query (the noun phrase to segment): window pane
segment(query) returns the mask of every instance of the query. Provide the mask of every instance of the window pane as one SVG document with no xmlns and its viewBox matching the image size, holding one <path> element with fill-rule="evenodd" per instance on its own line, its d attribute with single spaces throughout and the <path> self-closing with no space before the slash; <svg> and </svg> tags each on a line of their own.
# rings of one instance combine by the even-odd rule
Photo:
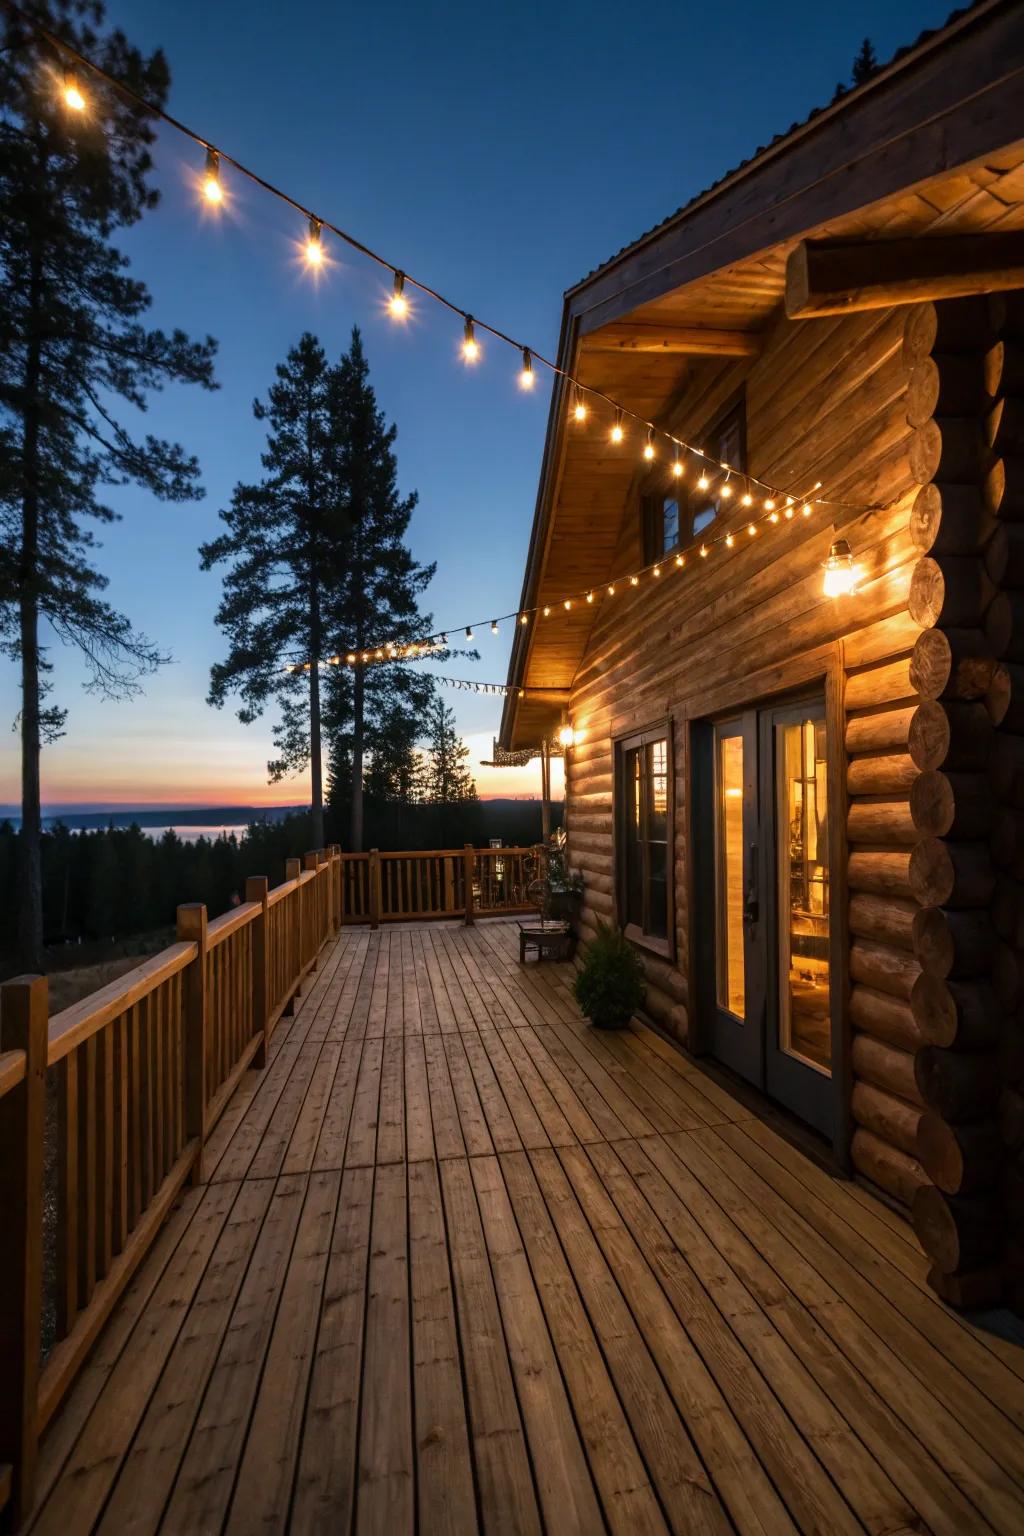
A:
<svg viewBox="0 0 1024 1536">
<path fill-rule="evenodd" d="M 779 937 L 779 1046 L 783 1051 L 801 1058 L 828 1072 L 831 1052 L 830 1003 L 826 754 L 824 719 L 808 718 L 775 726 Z"/>
<path fill-rule="evenodd" d="M 716 811 L 716 948 L 718 1005 L 743 1018 L 745 1010 L 744 936 L 743 925 L 743 737 L 737 735 L 718 738 Z"/>
<path fill-rule="evenodd" d="M 712 504 L 704 507 L 695 514 L 693 520 L 693 532 L 695 536 L 708 527 L 715 519 L 717 512 L 717 505 Z"/>
<path fill-rule="evenodd" d="M 674 498 L 665 498 L 662 507 L 662 541 L 661 552 L 663 553 L 675 548 L 679 541 L 679 504 Z"/>
<path fill-rule="evenodd" d="M 653 937 L 667 938 L 667 845 L 663 842 L 648 842 L 648 910 L 647 933 Z"/>
<path fill-rule="evenodd" d="M 638 749 L 626 753 L 624 778 L 626 792 L 629 796 L 625 854 L 626 874 L 626 907 L 625 918 L 627 923 L 641 925 L 643 918 L 643 855 L 642 832 L 642 752 Z"/>
</svg>

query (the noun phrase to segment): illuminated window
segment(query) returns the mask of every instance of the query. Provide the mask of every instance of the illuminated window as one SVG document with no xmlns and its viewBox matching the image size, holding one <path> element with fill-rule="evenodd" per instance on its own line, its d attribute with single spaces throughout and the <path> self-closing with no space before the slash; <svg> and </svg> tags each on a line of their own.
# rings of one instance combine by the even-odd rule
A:
<svg viewBox="0 0 1024 1536">
<path fill-rule="evenodd" d="M 671 906 L 671 798 L 669 732 L 667 726 L 621 742 L 618 747 L 618 781 L 620 791 L 617 858 L 621 923 L 632 936 L 652 939 L 662 946 L 669 941 Z"/>
</svg>

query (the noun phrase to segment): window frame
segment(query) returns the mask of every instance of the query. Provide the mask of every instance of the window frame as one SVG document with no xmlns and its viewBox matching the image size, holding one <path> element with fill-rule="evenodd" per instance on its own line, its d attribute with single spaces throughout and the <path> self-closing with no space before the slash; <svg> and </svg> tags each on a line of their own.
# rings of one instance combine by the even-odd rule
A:
<svg viewBox="0 0 1024 1536">
<path fill-rule="evenodd" d="M 723 520 L 723 502 L 709 493 L 697 493 L 696 486 L 700 461 L 694 460 L 691 472 L 681 481 L 673 478 L 665 462 L 647 479 L 641 495 L 641 541 L 645 563 L 656 563 L 675 551 L 690 548 L 700 539 L 705 530 L 694 531 L 694 520 L 704 511 L 713 506 L 715 514 L 705 528 L 712 528 Z M 732 466 L 741 477 L 747 474 L 747 419 L 745 390 L 741 388 L 710 420 L 707 426 L 689 436 L 706 448 L 720 439 L 733 419 L 737 419 L 739 444 L 738 461 Z M 663 509 L 666 499 L 675 499 L 679 510 L 677 541 L 669 548 L 655 547 L 663 543 Z M 709 457 L 719 463 L 714 453 L 709 451 Z"/>
<path fill-rule="evenodd" d="M 675 762 L 673 720 L 668 718 L 639 730 L 614 738 L 614 853 L 616 921 L 626 938 L 636 945 L 669 960 L 675 957 L 675 903 L 674 880 L 675 848 Z M 665 836 L 666 858 L 666 937 L 646 932 L 643 926 L 627 920 L 629 867 L 627 849 L 631 788 L 627 772 L 630 754 L 655 742 L 664 742 L 666 750 L 666 825 Z M 643 905 L 646 914 L 649 900 L 649 873 L 645 871 L 643 877 Z M 645 847 L 651 839 L 643 838 Z"/>
</svg>

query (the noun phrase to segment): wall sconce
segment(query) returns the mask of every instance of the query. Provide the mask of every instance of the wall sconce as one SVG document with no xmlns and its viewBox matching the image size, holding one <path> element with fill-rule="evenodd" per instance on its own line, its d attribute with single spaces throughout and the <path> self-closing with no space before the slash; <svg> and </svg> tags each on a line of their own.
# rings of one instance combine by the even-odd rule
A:
<svg viewBox="0 0 1024 1536">
<path fill-rule="evenodd" d="M 826 597 L 837 598 L 854 592 L 856 576 L 851 548 L 847 540 L 841 539 L 831 544 L 828 558 L 824 564 L 823 592 Z"/>
<path fill-rule="evenodd" d="M 559 741 L 564 749 L 569 749 L 574 745 L 575 739 L 575 732 L 571 724 L 568 719 L 567 715 L 563 715 L 563 721 L 559 731 Z"/>
</svg>

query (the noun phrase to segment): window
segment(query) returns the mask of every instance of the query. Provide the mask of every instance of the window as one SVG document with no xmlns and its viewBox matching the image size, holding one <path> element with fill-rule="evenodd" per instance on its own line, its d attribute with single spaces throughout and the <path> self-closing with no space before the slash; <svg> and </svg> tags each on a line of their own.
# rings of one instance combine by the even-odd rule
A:
<svg viewBox="0 0 1024 1536">
<path fill-rule="evenodd" d="M 713 474 L 711 465 L 695 458 L 690 460 L 685 485 L 667 477 L 669 473 L 663 465 L 649 485 L 642 502 L 644 561 L 650 564 L 681 544 L 687 544 L 698 538 L 716 519 L 721 508 L 720 491 L 724 477 L 720 470 Z M 744 403 L 741 399 L 718 417 L 700 439 L 700 445 L 714 464 L 726 463 L 742 472 L 746 466 L 746 439 Z M 701 492 L 696 485 L 705 467 L 711 482 L 706 492 Z"/>
<path fill-rule="evenodd" d="M 665 725 L 618 743 L 618 840 L 617 859 L 620 919 L 629 936 L 653 942 L 653 946 L 667 953 L 671 928 L 671 761 L 669 727 Z"/>
</svg>

